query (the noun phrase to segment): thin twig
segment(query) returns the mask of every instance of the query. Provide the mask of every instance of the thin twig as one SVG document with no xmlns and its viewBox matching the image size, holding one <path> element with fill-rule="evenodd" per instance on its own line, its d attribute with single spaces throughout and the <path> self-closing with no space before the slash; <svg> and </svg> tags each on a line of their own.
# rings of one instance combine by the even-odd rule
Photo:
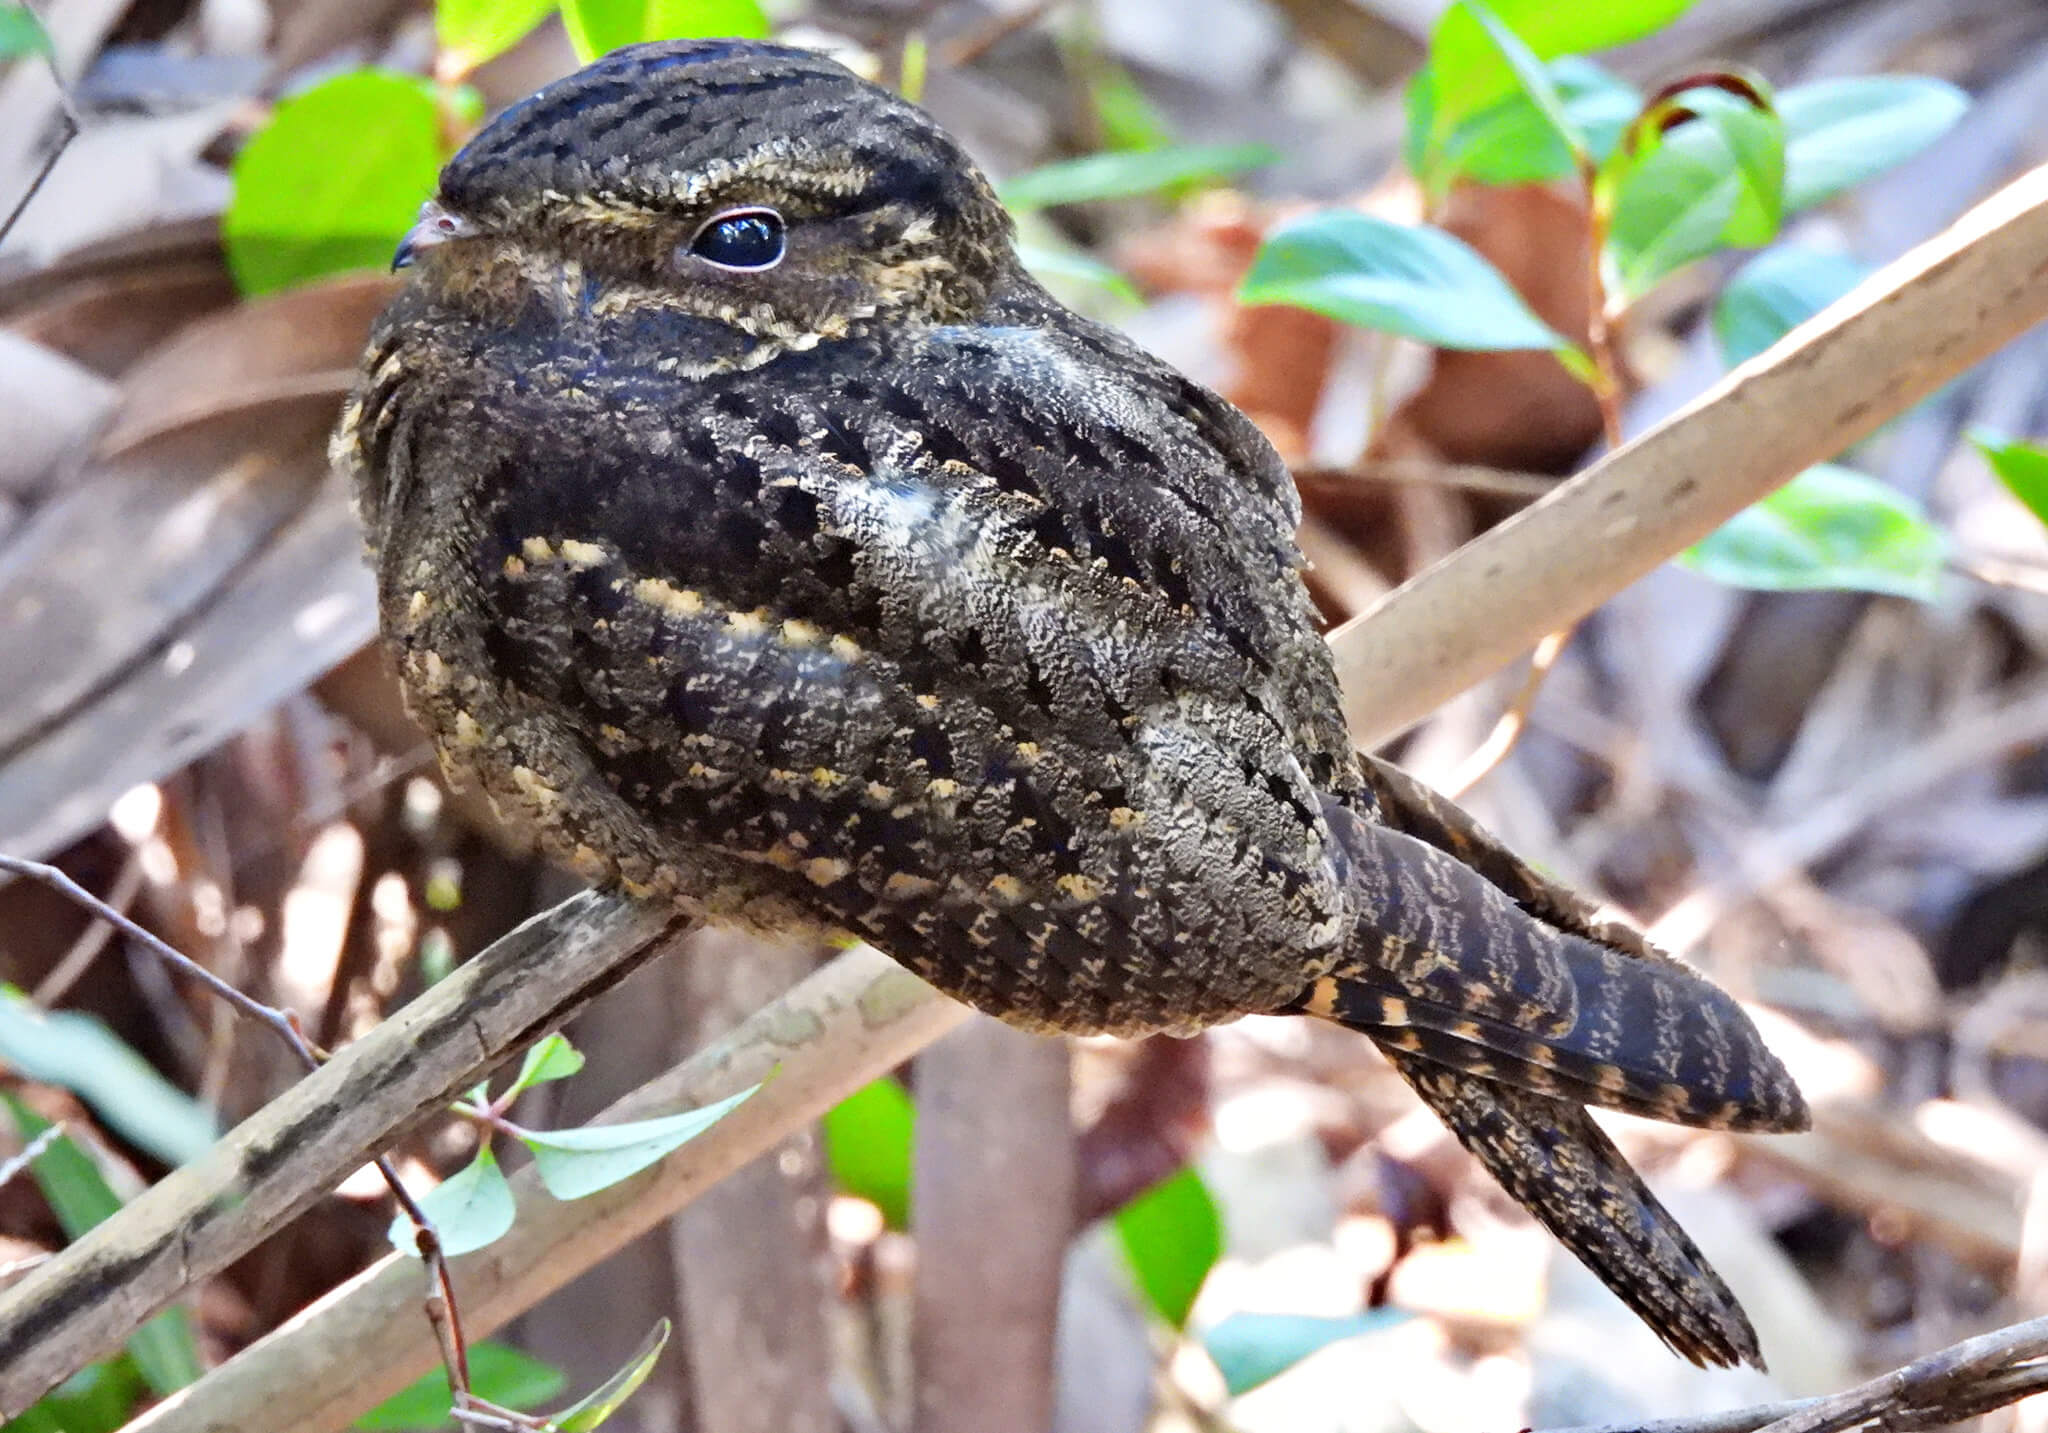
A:
<svg viewBox="0 0 2048 1433">
<path fill-rule="evenodd" d="M 1517 693 L 1485 739 L 1461 764 L 1445 787 L 1445 794 L 1454 799 L 1461 798 L 1496 768 L 1513 749 L 1526 727 L 1535 698 L 1577 628 L 1568 627 L 1543 636 L 1532 653 L 1529 669 Z"/>
<path fill-rule="evenodd" d="M 56 1005 L 103 950 L 115 928 L 104 920 L 92 920 L 31 995 L 31 1002 L 40 1009 Z M 139 852 L 130 852 L 105 899 L 110 908 L 125 914 L 140 891 L 144 878 L 143 863 Z"/>
<path fill-rule="evenodd" d="M 305 1038 L 295 1014 L 258 1002 L 197 963 L 105 901 L 86 890 L 60 869 L 46 863 L 0 855 L 0 871 L 33 880 L 80 906 L 100 922 L 130 937 L 165 963 L 200 982 L 236 1012 L 268 1028 L 289 1047 L 309 1073 L 318 1069 L 327 1057 Z M 452 1283 L 435 1228 L 429 1216 L 403 1184 L 389 1158 L 380 1154 L 372 1161 L 414 1229 L 415 1243 L 428 1270 L 432 1291 L 427 1304 L 429 1318 L 441 1333 L 452 1390 L 465 1395 L 470 1386 L 467 1353 Z M 0 1184 L 5 1182 L 5 1171 L 0 1169 Z"/>
</svg>

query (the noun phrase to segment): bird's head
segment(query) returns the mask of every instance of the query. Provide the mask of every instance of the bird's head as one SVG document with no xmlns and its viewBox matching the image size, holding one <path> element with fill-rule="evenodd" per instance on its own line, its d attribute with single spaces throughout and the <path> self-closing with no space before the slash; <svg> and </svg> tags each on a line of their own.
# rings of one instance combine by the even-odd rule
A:
<svg viewBox="0 0 2048 1433">
<path fill-rule="evenodd" d="M 1010 222 L 986 180 L 953 139 L 920 109 L 815 52 L 760 43 L 724 40 L 648 44 L 621 49 L 504 111 L 455 156 L 395 260 L 435 297 L 474 310 L 658 327 L 712 367 L 744 367 L 856 331 L 875 318 L 951 322 L 975 313 L 1012 260 Z"/>
</svg>

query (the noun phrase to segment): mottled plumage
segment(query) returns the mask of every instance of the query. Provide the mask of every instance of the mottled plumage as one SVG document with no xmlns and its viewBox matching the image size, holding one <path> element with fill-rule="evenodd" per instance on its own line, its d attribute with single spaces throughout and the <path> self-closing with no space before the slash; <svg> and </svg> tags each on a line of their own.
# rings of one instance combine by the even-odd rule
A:
<svg viewBox="0 0 2048 1433">
<path fill-rule="evenodd" d="M 1119 336 L 1060 307 L 1017 266 L 1004 213 L 968 158 L 920 111 L 814 54 L 737 41 L 623 50 L 505 112 L 454 159 L 411 246 L 415 276 L 378 325 L 334 449 L 354 478 L 378 567 L 384 624 L 409 697 L 447 763 L 585 875 L 725 921 L 862 936 L 959 998 L 1030 1029 L 1183 1032 L 1249 1012 L 1308 1012 L 1366 1031 L 1494 1174 L 1680 1351 L 1699 1361 L 1756 1359 L 1755 1340 L 1731 1295 L 1579 1107 L 1590 1102 L 1721 1128 L 1797 1128 L 1799 1093 L 1727 996 L 1536 875 L 1449 805 L 1349 746 L 1330 662 L 1299 578 L 1296 496 L 1282 464 L 1242 414 Z"/>
</svg>

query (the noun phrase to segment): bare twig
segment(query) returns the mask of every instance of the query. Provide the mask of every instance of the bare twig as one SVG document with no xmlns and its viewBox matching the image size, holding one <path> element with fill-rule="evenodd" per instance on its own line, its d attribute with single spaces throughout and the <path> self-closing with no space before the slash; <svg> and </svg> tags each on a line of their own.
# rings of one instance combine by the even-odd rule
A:
<svg viewBox="0 0 2048 1433">
<path fill-rule="evenodd" d="M 1575 1429 L 1568 1433 L 1817 1433 L 1841 1433 L 1878 1420 L 1886 1430 L 1930 1429 L 1959 1421 L 2048 1389 L 2048 1317 L 2019 1323 L 1957 1343 L 1841 1394 L 1750 1407 L 1705 1416 Z"/>
<path fill-rule="evenodd" d="M 93 919 L 32 993 L 31 1000 L 36 1006 L 47 1008 L 57 1003 L 104 949 L 114 930 L 113 926 L 104 920 Z M 144 881 L 144 866 L 138 853 L 130 853 L 106 898 L 106 904 L 115 911 L 125 913 L 132 904 Z"/>
<path fill-rule="evenodd" d="M 1512 750 L 1525 728 L 1536 696 L 1576 629 L 1569 627 L 1544 635 L 1531 655 L 1529 671 L 1509 706 L 1481 744 L 1463 761 L 1446 786 L 1446 794 L 1455 799 L 1460 798 L 1498 766 Z"/>
</svg>

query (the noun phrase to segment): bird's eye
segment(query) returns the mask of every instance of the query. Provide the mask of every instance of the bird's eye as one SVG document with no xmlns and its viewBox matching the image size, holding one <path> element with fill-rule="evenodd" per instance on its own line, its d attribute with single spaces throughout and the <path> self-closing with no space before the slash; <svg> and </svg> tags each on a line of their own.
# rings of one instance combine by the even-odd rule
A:
<svg viewBox="0 0 2048 1433">
<path fill-rule="evenodd" d="M 699 229 L 688 246 L 691 253 L 721 267 L 735 270 L 756 271 L 772 267 L 782 259 L 785 249 L 785 224 L 780 215 L 771 209 L 757 207 L 730 210 L 713 216 Z"/>
</svg>

